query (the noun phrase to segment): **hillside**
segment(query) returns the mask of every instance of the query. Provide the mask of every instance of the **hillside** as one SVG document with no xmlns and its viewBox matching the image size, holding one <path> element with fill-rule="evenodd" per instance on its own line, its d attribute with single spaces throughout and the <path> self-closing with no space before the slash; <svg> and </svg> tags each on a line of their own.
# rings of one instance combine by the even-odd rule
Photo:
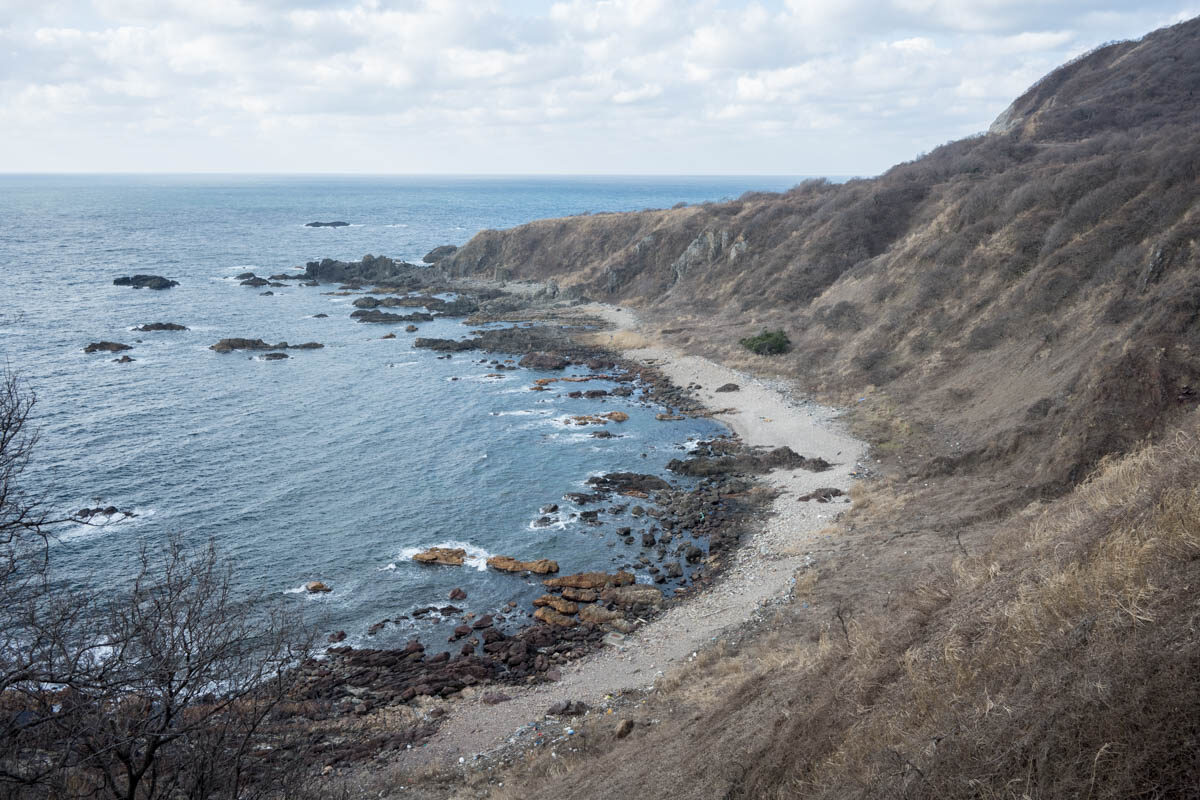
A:
<svg viewBox="0 0 1200 800">
<path fill-rule="evenodd" d="M 747 195 L 736 201 L 673 210 L 540 221 L 508 231 L 481 233 L 444 265 L 460 274 L 556 280 L 563 289 L 652 311 L 679 331 L 670 341 L 730 359 L 738 338 L 766 326 L 784 328 L 796 345 L 791 353 L 760 366 L 799 379 L 809 390 L 846 400 L 871 387 L 887 390 L 921 429 L 950 426 L 947 437 L 963 444 L 920 469 L 940 471 L 978 464 L 1014 466 L 1031 489 L 1053 496 L 1080 479 L 1104 454 L 1124 451 L 1191 403 L 1200 368 L 1194 319 L 1200 296 L 1196 287 L 1200 108 L 1200 21 L 1192 21 L 1133 42 L 1107 46 L 1051 74 L 1011 105 L 988 135 L 955 142 L 873 179 L 835 185 L 813 180 L 782 195 Z"/>
<path fill-rule="evenodd" d="M 456 275 L 554 281 L 560 293 L 636 307 L 669 344 L 760 374 L 784 377 L 817 396 L 852 407 L 852 424 L 874 444 L 884 476 L 865 485 L 835 530 L 851 554 L 798 580 L 797 601 L 740 643 L 720 643 L 648 702 L 638 734 L 619 740 L 597 725 L 580 756 L 527 763 L 507 777 L 514 797 L 564 797 L 616 791 L 655 797 L 932 797 L 1185 796 L 1200 786 L 1200 660 L 1195 627 L 1200 560 L 1197 412 L 1200 384 L 1200 19 L 1104 47 L 1052 72 L 1013 103 L 984 135 L 950 143 L 874 178 L 837 185 L 811 180 L 783 194 L 750 194 L 731 202 L 638 213 L 582 216 L 481 233 L 441 265 Z M 736 342 L 765 328 L 783 328 L 794 344 L 787 355 L 753 357 Z"/>
</svg>

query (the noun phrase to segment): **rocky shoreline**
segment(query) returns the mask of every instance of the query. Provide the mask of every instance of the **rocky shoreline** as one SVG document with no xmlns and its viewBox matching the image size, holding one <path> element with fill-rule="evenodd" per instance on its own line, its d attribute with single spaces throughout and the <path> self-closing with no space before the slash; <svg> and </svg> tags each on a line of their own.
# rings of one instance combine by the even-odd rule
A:
<svg viewBox="0 0 1200 800">
<path fill-rule="evenodd" d="M 365 717 L 413 705 L 437 713 L 417 715 L 422 722 L 403 743 L 410 747 L 436 732 L 438 719 L 465 693 L 492 705 L 508 701 L 505 689 L 557 682 L 565 666 L 604 647 L 622 646 L 628 636 L 714 581 L 746 532 L 760 520 L 773 495 L 753 477 L 776 468 L 823 468 L 824 461 L 806 459 L 786 448 L 755 450 L 728 436 L 701 443 L 692 457 L 672 462 L 671 469 L 687 483 L 673 485 L 661 476 L 617 472 L 589 479 L 590 491 L 566 498 L 584 507 L 580 520 L 598 525 L 600 515 L 628 508 L 637 524 L 615 530 L 627 545 L 642 544 L 636 566 L 653 581 L 639 584 L 629 571 L 585 573 L 547 577 L 529 620 L 528 609 L 511 608 L 476 616 L 453 606 L 419 609 L 460 621 L 448 642 L 410 640 L 403 648 L 381 649 L 340 646 L 344 632 L 333 632 L 323 658 L 304 663 L 301 700 L 326 707 L 331 715 Z M 676 386 L 662 371 L 585 340 L 607 324 L 559 298 L 557 289 L 511 292 L 499 285 L 458 284 L 431 270 L 369 256 L 359 263 L 309 262 L 304 278 L 345 281 L 337 293 L 366 292 L 353 302 L 352 320 L 392 322 L 379 308 L 425 309 L 396 317 L 402 322 L 471 314 L 468 324 L 508 325 L 475 329 L 462 339 L 415 338 L 412 346 L 448 354 L 474 352 L 511 359 L 491 358 L 494 369 L 561 370 L 575 365 L 591 371 L 584 375 L 536 379 L 529 389 L 544 392 L 553 382 L 613 381 L 613 391 L 579 388 L 567 394 L 581 397 L 627 396 L 664 409 L 657 417 L 666 423 L 686 416 L 709 417 L 715 412 L 694 397 L 699 386 Z M 616 417 L 585 415 L 574 424 L 601 427 Z M 455 563 L 453 554 L 429 554 L 431 563 Z M 496 569 L 544 572 L 521 563 Z M 457 294 L 453 301 L 432 296 L 446 291 Z M 369 634 L 393 621 L 389 619 L 373 625 Z M 593 436 L 614 435 L 601 428 Z"/>
<path fill-rule="evenodd" d="M 543 592 L 528 609 L 510 606 L 490 614 L 467 613 L 452 604 L 411 611 L 458 623 L 447 642 L 410 639 L 402 648 L 342 647 L 346 632 L 331 632 L 324 656 L 300 665 L 302 687 L 295 698 L 313 719 L 366 718 L 412 708 L 411 727 L 393 743 L 411 748 L 432 736 L 451 705 L 466 696 L 490 704 L 506 703 L 513 688 L 556 683 L 568 665 L 603 648 L 624 648 L 628 637 L 714 582 L 745 535 L 760 522 L 774 494 L 755 477 L 776 469 L 825 469 L 829 463 L 784 448 L 751 448 L 730 435 L 699 443 L 690 457 L 672 461 L 668 468 L 679 479 L 629 472 L 593 476 L 586 492 L 568 493 L 581 523 L 599 525 L 610 519 L 616 536 L 641 552 L 636 561 L 617 571 L 557 575 L 558 566 L 493 556 L 489 568 L 544 575 Z M 580 308 L 587 298 L 565 295 L 555 285 L 534 286 L 450 279 L 435 267 L 422 267 L 368 255 L 358 262 L 310 261 L 302 272 L 273 275 L 267 280 L 246 272 L 235 277 L 243 286 L 338 283 L 336 295 L 357 295 L 349 319 L 363 323 L 406 323 L 408 332 L 439 317 L 463 318 L 474 327 L 463 339 L 414 337 L 412 346 L 441 353 L 441 358 L 474 351 L 497 372 L 521 369 L 555 372 L 574 367 L 588 372 L 533 379 L 530 391 L 562 390 L 552 384 L 569 383 L 565 396 L 599 400 L 612 395 L 662 409 L 656 418 L 664 423 L 719 413 L 696 397 L 701 384 L 676 385 L 662 370 L 594 341 L 595 333 L 612 325 Z M 209 348 L 217 352 L 268 351 L 264 358 L 287 359 L 285 351 L 320 349 L 319 342 L 295 345 L 246 338 L 226 338 Z M 607 439 L 626 416 L 621 410 L 575 416 L 568 423 L 592 429 L 591 436 Z M 184 327 L 158 322 L 147 330 L 177 330 Z M 616 385 L 602 390 L 584 385 L 594 379 Z M 98 343 L 93 350 L 126 349 L 122 344 Z M 386 619 L 371 626 L 369 636 L 396 620 Z M 337 750 L 352 761 L 359 748 Z M 717 391 L 734 392 L 738 385 L 728 382 Z M 456 589 L 449 600 L 465 599 L 464 590 Z M 433 563 L 456 563 L 435 553 Z M 632 570 L 650 577 L 639 584 Z M 382 309 L 409 309 L 405 314 Z"/>
</svg>

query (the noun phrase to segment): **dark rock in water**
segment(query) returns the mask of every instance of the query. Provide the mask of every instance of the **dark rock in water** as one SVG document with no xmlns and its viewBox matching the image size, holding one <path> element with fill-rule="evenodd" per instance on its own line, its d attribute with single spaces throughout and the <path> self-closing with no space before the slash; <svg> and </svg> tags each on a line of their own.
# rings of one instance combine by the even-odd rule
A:
<svg viewBox="0 0 1200 800">
<path fill-rule="evenodd" d="M 548 516 L 543 516 L 535 520 L 532 527 L 539 528 L 548 527 L 554 523 L 554 520 Z"/>
<path fill-rule="evenodd" d="M 271 283 L 267 280 L 259 277 L 254 277 L 250 279 L 242 280 L 239 285 L 257 288 L 267 286 Z"/>
<path fill-rule="evenodd" d="M 375 310 L 360 309 L 349 315 L 360 322 L 367 323 L 379 323 L 392 324 L 404 322 L 428 322 L 434 320 L 432 315 L 420 312 L 416 312 L 409 314 L 401 315 Z"/>
<path fill-rule="evenodd" d="M 418 331 L 418 326 L 411 324 L 405 326 L 405 331 L 410 333 Z"/>
<path fill-rule="evenodd" d="M 314 319 L 321 319 L 328 318 L 328 314 L 322 313 L 319 313 L 313 316 Z"/>
<path fill-rule="evenodd" d="M 135 513 L 128 510 L 121 510 L 114 506 L 109 506 L 105 507 L 87 508 L 80 509 L 73 515 L 76 519 L 89 520 L 95 516 L 104 516 L 111 517 L 120 514 L 127 518 L 136 517 Z"/>
<path fill-rule="evenodd" d="M 373 296 L 364 296 L 353 301 L 352 305 L 356 308 L 372 309 L 377 307 L 381 304 L 379 299 Z"/>
<path fill-rule="evenodd" d="M 389 333 L 385 335 L 379 338 L 383 339 L 381 340 L 395 339 L 396 337 L 395 333 Z"/>
<path fill-rule="evenodd" d="M 114 279 L 113 284 L 120 286 L 131 286 L 134 288 L 147 288 L 155 290 L 161 290 L 170 288 L 179 285 L 177 281 L 154 275 L 144 275 L 141 274 L 132 276 Z"/>
<path fill-rule="evenodd" d="M 617 438 L 616 435 L 606 430 L 601 430 L 590 433 L 591 438 L 604 439 L 608 439 Z"/>
<path fill-rule="evenodd" d="M 156 322 L 156 323 L 145 324 L 134 329 L 140 332 L 169 331 L 187 331 L 187 327 L 179 324 L 173 323 Z"/>
<path fill-rule="evenodd" d="M 721 393 L 728 392 L 734 392 L 740 390 L 740 386 L 735 383 L 727 383 L 721 386 L 720 386 L 713 391 Z"/>
<path fill-rule="evenodd" d="M 118 359 L 113 359 L 113 363 L 133 363 L 134 359 L 127 355 L 125 355 Z"/>
<path fill-rule="evenodd" d="M 268 290 L 268 291 L 261 293 L 260 292 L 260 296 L 274 296 L 273 292 Z"/>
<path fill-rule="evenodd" d="M 235 279 L 240 281 L 243 280 L 247 280 L 255 278 L 256 276 L 254 272 L 243 272 L 234 277 Z"/>
<path fill-rule="evenodd" d="M 348 636 L 344 630 L 340 630 L 330 634 L 327 638 L 330 643 L 338 643 L 345 640 Z"/>
<path fill-rule="evenodd" d="M 423 262 L 432 264 L 455 253 L 459 248 L 454 245 L 443 245 L 434 248 L 423 257 Z"/>
<path fill-rule="evenodd" d="M 291 346 L 284 342 L 272 345 L 267 343 L 260 339 L 232 338 L 226 338 L 213 345 L 209 349 L 222 353 L 231 352 L 235 350 L 251 350 L 255 351 L 301 349 L 319 349 L 325 346 L 316 342 L 312 342 Z"/>
<path fill-rule="evenodd" d="M 430 268 L 399 262 L 384 256 L 375 256 L 367 254 L 359 262 L 344 262 L 326 258 L 320 261 L 307 262 L 305 275 L 308 279 L 329 282 L 340 282 L 377 283 L 386 281 L 391 285 L 398 284 L 415 288 L 428 280 Z"/>
<path fill-rule="evenodd" d="M 268 285 L 273 288 L 287 288 L 287 284 L 272 280 Z"/>
<path fill-rule="evenodd" d="M 450 352 L 465 351 L 475 349 L 478 345 L 479 339 L 460 340 L 429 338 L 418 338 L 414 340 L 413 347 L 418 348 L 429 349 L 442 352 Z"/>
<path fill-rule="evenodd" d="M 544 505 L 540 510 L 542 514 L 549 514 L 558 512 L 559 508 L 558 504 L 551 504 Z"/>
<path fill-rule="evenodd" d="M 372 636 L 374 635 L 385 627 L 388 621 L 389 620 L 385 620 L 374 624 L 369 627 L 367 633 L 368 636 Z"/>
<path fill-rule="evenodd" d="M 587 483 L 595 487 L 602 492 L 612 492 L 623 493 L 633 491 L 644 493 L 669 489 L 670 485 L 663 479 L 655 475 L 626 472 L 615 472 L 599 476 L 594 476 L 587 479 Z"/>
<path fill-rule="evenodd" d="M 632 387 L 626 386 L 619 386 L 611 391 L 612 396 L 627 397 L 632 395 L 633 391 Z"/>
<path fill-rule="evenodd" d="M 482 629 L 491 627 L 494 623 L 493 615 L 485 615 L 475 620 L 471 627 L 474 629 Z"/>
<path fill-rule="evenodd" d="M 590 390 L 585 391 L 583 396 L 588 399 L 597 399 L 602 398 L 608 395 L 607 390 L 598 389 Z"/>
<path fill-rule="evenodd" d="M 278 352 L 268 352 L 263 357 L 264 360 L 282 360 L 290 358 L 286 353 Z"/>
<path fill-rule="evenodd" d="M 132 349 L 131 346 L 119 343 L 107 341 L 94 342 L 85 347 L 84 353 L 109 352 L 119 352 Z"/>
<path fill-rule="evenodd" d="M 344 221 L 333 221 L 327 222 L 313 221 L 315 222 L 310 222 L 305 225 L 307 227 L 317 228 L 328 227 L 336 228 L 349 226 L 349 223 Z"/>
<path fill-rule="evenodd" d="M 543 370 L 562 370 L 571 363 L 565 358 L 561 356 L 549 353 L 541 352 L 533 352 L 525 355 L 519 360 L 518 365 L 525 368 Z"/>
<path fill-rule="evenodd" d="M 449 597 L 450 600 L 460 601 L 467 599 L 467 593 L 461 588 L 456 587 L 450 592 Z"/>
<path fill-rule="evenodd" d="M 294 280 L 298 278 L 298 275 L 290 274 L 278 273 L 280 274 L 271 275 L 268 280 L 275 281 L 279 281 Z"/>
<path fill-rule="evenodd" d="M 466 316 L 474 313 L 479 310 L 479 305 L 474 299 L 465 296 L 461 296 L 452 301 L 445 302 L 437 307 L 441 314 L 448 317 L 459 316 Z"/>
</svg>

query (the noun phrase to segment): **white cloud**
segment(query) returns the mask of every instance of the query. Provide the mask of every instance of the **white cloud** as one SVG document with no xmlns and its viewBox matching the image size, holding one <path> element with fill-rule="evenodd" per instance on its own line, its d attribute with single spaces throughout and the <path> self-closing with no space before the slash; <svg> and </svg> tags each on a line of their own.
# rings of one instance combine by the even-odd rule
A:
<svg viewBox="0 0 1200 800">
<path fill-rule="evenodd" d="M 1051 67 L 1108 39 L 1135 36 L 1198 11 L 1178 0 L 1148 0 L 1136 7 L 1112 0 L 892 0 L 699 0 L 526 0 L 519 4 L 483 0 L 47 0 L 39 5 L 0 0 L 0 169 L 111 169 L 626 172 L 631 171 L 700 171 L 872 172 L 949 139 L 984 128 L 1014 96 Z"/>
</svg>

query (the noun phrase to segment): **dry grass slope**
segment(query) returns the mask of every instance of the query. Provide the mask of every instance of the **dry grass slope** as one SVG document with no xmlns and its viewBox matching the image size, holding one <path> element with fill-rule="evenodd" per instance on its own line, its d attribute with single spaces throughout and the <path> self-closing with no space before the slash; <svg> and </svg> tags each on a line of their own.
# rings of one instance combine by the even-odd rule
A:
<svg viewBox="0 0 1200 800">
<path fill-rule="evenodd" d="M 856 491 L 832 557 L 798 578 L 796 598 L 756 632 L 738 631 L 665 680 L 631 715 L 638 723 L 629 737 L 616 739 L 611 718 L 581 723 L 581 753 L 536 755 L 504 776 L 504 790 L 476 780 L 462 796 L 571 797 L 605 794 L 683 798 L 857 797 L 1100 798 L 1200 796 L 1200 409 L 1200 45 L 1200 19 L 1087 54 L 1045 78 L 1015 102 L 987 135 L 951 143 L 875 178 L 836 185 L 812 180 L 780 195 L 749 195 L 734 202 L 661 211 L 552 220 L 476 237 L 445 264 L 456 273 L 556 281 L 566 294 L 637 306 L 671 344 L 756 373 L 787 378 L 824 398 L 853 406 L 853 424 L 873 440 L 887 477 Z M 783 329 L 794 345 L 789 354 L 750 356 L 736 342 L 763 329 Z"/>
</svg>

